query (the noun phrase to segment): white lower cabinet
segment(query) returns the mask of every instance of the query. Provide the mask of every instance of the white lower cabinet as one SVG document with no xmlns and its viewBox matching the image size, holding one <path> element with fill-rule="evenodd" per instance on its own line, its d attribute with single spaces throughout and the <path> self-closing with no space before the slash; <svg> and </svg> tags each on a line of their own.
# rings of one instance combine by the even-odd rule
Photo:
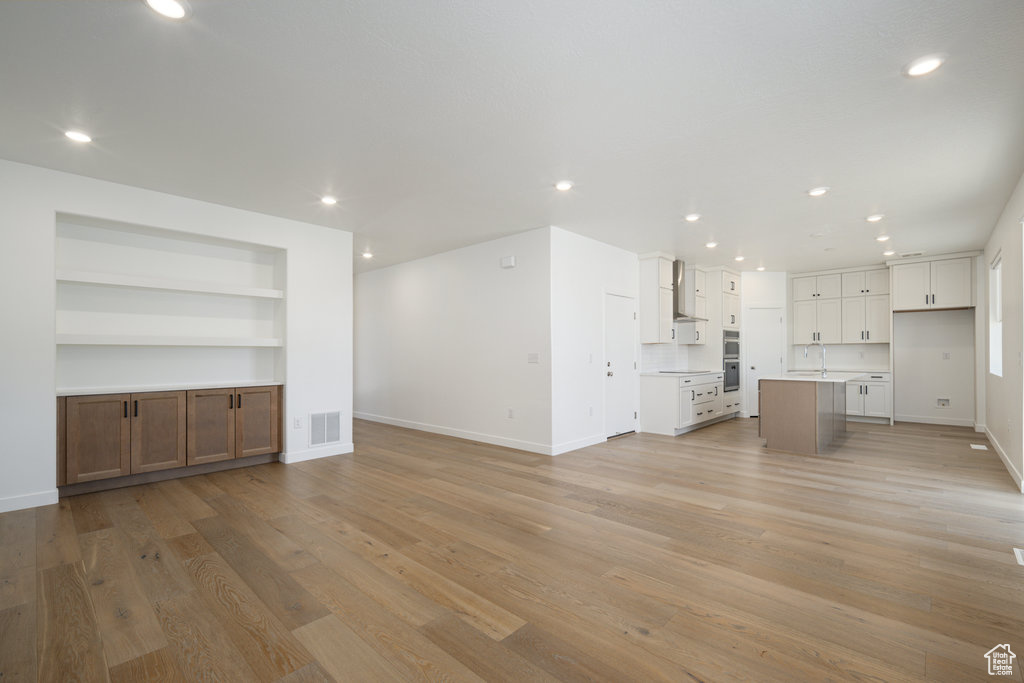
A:
<svg viewBox="0 0 1024 683">
<path fill-rule="evenodd" d="M 698 427 L 702 423 L 739 411 L 739 392 L 723 392 L 724 373 L 709 373 L 702 375 L 680 377 L 676 375 L 641 375 L 640 407 L 639 418 L 641 431 L 656 434 L 675 435 Z"/>
<path fill-rule="evenodd" d="M 879 373 L 866 376 L 866 381 L 852 381 L 846 383 L 847 415 L 886 418 L 890 418 L 891 394 L 891 384 L 888 373 Z"/>
</svg>

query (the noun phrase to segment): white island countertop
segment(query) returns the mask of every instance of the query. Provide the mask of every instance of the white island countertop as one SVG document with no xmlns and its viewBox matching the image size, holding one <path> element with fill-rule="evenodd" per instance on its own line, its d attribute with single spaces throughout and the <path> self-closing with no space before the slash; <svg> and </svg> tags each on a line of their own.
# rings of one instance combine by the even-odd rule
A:
<svg viewBox="0 0 1024 683">
<path fill-rule="evenodd" d="M 796 371 L 778 375 L 770 376 L 759 378 L 762 380 L 779 380 L 794 381 L 846 383 L 845 382 L 862 378 L 869 373 L 858 371 L 852 372 L 828 371 L 823 378 L 821 371 Z"/>
</svg>

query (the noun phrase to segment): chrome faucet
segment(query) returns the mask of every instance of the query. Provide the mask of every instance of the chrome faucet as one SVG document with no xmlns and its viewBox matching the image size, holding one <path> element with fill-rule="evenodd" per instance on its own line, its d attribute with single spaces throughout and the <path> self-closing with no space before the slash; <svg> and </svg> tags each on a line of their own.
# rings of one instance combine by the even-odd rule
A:
<svg viewBox="0 0 1024 683">
<path fill-rule="evenodd" d="M 827 376 L 826 363 L 826 348 L 824 344 L 818 341 L 813 341 L 805 346 L 803 353 L 805 359 L 808 357 L 808 352 L 810 347 L 816 345 L 821 347 L 821 362 L 822 360 L 821 375 L 823 379 Z"/>
</svg>

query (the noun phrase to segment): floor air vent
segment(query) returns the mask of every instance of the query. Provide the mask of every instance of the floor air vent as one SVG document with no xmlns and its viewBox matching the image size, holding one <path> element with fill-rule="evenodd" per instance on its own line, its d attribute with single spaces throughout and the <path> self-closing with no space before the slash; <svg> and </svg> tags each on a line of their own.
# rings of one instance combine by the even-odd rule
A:
<svg viewBox="0 0 1024 683">
<path fill-rule="evenodd" d="M 341 437 L 340 430 L 340 411 L 310 414 L 310 446 L 319 446 L 327 444 L 339 442 Z"/>
</svg>

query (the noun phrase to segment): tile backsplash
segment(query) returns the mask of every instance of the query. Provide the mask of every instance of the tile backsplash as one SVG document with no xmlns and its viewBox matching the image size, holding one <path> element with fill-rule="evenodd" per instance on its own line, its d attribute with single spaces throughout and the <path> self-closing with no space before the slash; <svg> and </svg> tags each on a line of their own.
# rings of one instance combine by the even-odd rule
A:
<svg viewBox="0 0 1024 683">
<path fill-rule="evenodd" d="M 673 344 L 641 344 L 640 371 L 645 372 L 664 370 L 686 369 L 688 360 L 688 349 L 685 345 Z"/>
</svg>

